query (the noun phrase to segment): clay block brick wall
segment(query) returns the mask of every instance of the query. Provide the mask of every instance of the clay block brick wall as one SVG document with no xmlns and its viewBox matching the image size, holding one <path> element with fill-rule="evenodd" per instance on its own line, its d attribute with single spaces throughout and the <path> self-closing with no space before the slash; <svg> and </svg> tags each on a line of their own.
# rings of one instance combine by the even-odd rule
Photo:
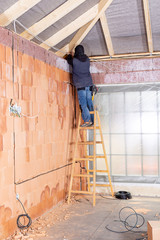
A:
<svg viewBox="0 0 160 240">
<path fill-rule="evenodd" d="M 121 84 L 136 83 L 140 83 L 159 82 L 160 80 L 160 58 L 147 58 L 145 59 L 131 59 L 108 61 L 96 62 L 92 62 L 91 65 L 91 69 L 93 80 L 96 84 Z"/>
<path fill-rule="evenodd" d="M 65 198 L 68 188 L 69 180 L 70 176 L 71 160 L 73 156 L 73 151 L 75 135 L 75 124 L 78 114 L 78 107 L 75 90 L 70 84 L 65 83 L 70 81 L 70 75 L 67 62 L 55 56 L 52 52 L 48 52 L 34 44 L 17 36 L 5 29 L 0 28 L 0 231 L 0 239 L 3 239 L 12 234 L 17 227 L 16 222 L 18 215 L 24 213 L 20 204 L 16 199 L 16 192 L 32 219 L 36 218 Z M 10 116 L 9 107 L 11 99 L 22 108 L 22 117 L 16 117 Z M 79 186 L 79 182 L 75 182 L 75 186 Z M 79 166 L 76 167 L 78 172 Z"/>
</svg>

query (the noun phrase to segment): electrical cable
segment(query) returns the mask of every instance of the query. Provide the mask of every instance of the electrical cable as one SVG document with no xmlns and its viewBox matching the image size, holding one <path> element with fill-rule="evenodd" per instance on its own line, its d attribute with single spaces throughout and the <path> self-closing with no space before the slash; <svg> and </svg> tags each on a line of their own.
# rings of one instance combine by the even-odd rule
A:
<svg viewBox="0 0 160 240">
<path fill-rule="evenodd" d="M 73 164 L 71 163 L 64 165 L 59 167 L 55 169 L 52 169 L 46 172 L 44 172 L 30 178 L 23 180 L 19 182 L 15 182 L 14 184 L 16 185 L 20 185 L 21 184 L 29 181 L 39 177 L 50 173 L 58 170 L 68 166 Z"/>
<path fill-rule="evenodd" d="M 82 169 L 87 170 L 86 167 L 82 166 L 82 162 L 78 161 L 74 162 L 77 163 L 81 164 L 80 165 L 81 171 Z"/>
<path fill-rule="evenodd" d="M 117 231 L 112 229 L 108 227 L 108 225 L 105 226 L 106 229 L 114 233 L 125 233 L 129 232 L 140 233 L 145 233 L 141 231 L 134 231 L 134 229 L 137 229 L 143 226 L 145 222 L 145 221 L 144 217 L 140 214 L 139 214 L 131 207 L 123 207 L 119 212 L 119 220 L 113 220 L 116 222 L 120 222 L 124 224 L 124 227 L 127 229 L 124 231 Z M 122 213 L 124 209 L 129 209 L 133 211 L 133 213 L 128 215 L 123 221 L 122 217 Z M 135 222 L 135 224 L 134 225 L 130 225 L 128 222 L 130 217 L 131 217 L 134 216 L 136 217 Z M 141 224 L 138 224 L 139 218 L 141 218 L 142 222 Z"/>
<path fill-rule="evenodd" d="M 118 200 L 116 198 L 112 197 L 112 198 L 105 196 L 100 193 L 98 195 L 103 198 L 109 200 Z"/>
<path fill-rule="evenodd" d="M 32 219 L 31 218 L 26 211 L 23 204 L 22 203 L 18 197 L 17 199 L 20 203 L 25 213 L 26 214 L 20 214 L 17 219 L 17 224 L 18 228 L 23 229 L 29 228 L 30 227 L 32 223 Z M 27 218 L 27 223 L 25 224 L 24 222 L 22 225 L 21 218 L 23 218 L 25 223 L 25 218 L 26 220 Z"/>
<path fill-rule="evenodd" d="M 22 112 L 21 115 L 21 116 L 29 118 L 35 118 L 39 117 L 39 114 L 31 116 L 23 114 Z"/>
<path fill-rule="evenodd" d="M 146 237 L 142 237 L 135 240 L 147 240 L 148 239 L 147 235 Z"/>
<path fill-rule="evenodd" d="M 29 29 L 25 27 L 22 23 L 15 19 L 13 22 L 14 28 L 15 33 L 17 33 L 16 24 L 17 23 L 23 28 L 31 35 L 36 39 L 42 43 L 46 44 L 46 45 L 54 50 L 58 51 L 64 54 L 68 54 L 68 53 L 61 50 L 55 47 L 48 45 L 50 44 L 45 43 L 45 41 L 40 38 L 41 37 L 36 36 L 29 30 L 27 30 Z"/>
</svg>

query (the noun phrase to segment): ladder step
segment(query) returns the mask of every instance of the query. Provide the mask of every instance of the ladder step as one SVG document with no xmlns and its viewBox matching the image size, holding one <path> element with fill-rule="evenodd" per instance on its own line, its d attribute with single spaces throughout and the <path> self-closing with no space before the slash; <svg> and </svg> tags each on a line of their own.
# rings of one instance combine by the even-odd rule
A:
<svg viewBox="0 0 160 240">
<path fill-rule="evenodd" d="M 94 161 L 94 159 L 92 158 L 85 157 L 87 158 L 75 158 L 75 161 Z"/>
<path fill-rule="evenodd" d="M 96 158 L 105 158 L 104 154 L 103 156 L 101 155 L 97 156 L 99 155 L 97 155 L 95 157 Z M 89 155 L 86 157 L 92 158 L 93 157 L 94 158 L 94 156 L 93 155 Z"/>
<path fill-rule="evenodd" d="M 83 145 L 93 145 L 94 143 L 95 142 L 85 141 L 87 142 L 83 141 L 85 142 L 78 142 L 78 144 Z M 97 145 L 98 144 L 102 143 L 102 141 L 96 141 Z"/>
<path fill-rule="evenodd" d="M 74 174 L 73 177 L 93 177 L 93 175 L 89 174 Z"/>
<path fill-rule="evenodd" d="M 96 186 L 106 187 L 110 187 L 112 185 L 108 184 L 97 184 L 96 182 Z M 93 183 L 90 183 L 91 186 L 93 186 Z"/>
<path fill-rule="evenodd" d="M 94 126 L 91 126 L 87 127 L 79 127 L 80 130 L 83 130 L 94 129 Z M 99 129 L 101 127 L 97 126 L 96 125 L 96 129 Z"/>
<path fill-rule="evenodd" d="M 108 173 L 110 171 L 106 170 L 95 170 L 95 172 L 104 173 Z M 94 170 L 87 170 L 90 172 L 94 172 Z"/>
<path fill-rule="evenodd" d="M 72 190 L 70 191 L 73 193 L 80 193 L 89 194 L 93 194 L 93 192 L 85 191 Z"/>
</svg>

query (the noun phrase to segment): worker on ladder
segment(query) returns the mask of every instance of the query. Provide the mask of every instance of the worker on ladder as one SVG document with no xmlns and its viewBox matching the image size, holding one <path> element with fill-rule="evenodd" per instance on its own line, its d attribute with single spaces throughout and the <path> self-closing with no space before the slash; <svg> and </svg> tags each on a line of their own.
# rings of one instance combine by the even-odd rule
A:
<svg viewBox="0 0 160 240">
<path fill-rule="evenodd" d="M 72 66 L 73 81 L 73 85 L 76 87 L 78 95 L 79 104 L 81 108 L 82 113 L 82 117 L 84 121 L 84 123 L 80 126 L 83 127 L 88 127 L 94 124 L 94 115 L 89 113 L 91 112 L 89 111 L 94 111 L 94 108 L 92 98 L 92 93 L 93 83 L 92 78 L 90 72 L 90 61 L 88 57 L 84 52 L 84 48 L 82 45 L 78 45 L 77 47 L 76 45 L 74 56 L 72 56 L 72 54 L 67 55 L 66 59 L 68 63 Z"/>
</svg>

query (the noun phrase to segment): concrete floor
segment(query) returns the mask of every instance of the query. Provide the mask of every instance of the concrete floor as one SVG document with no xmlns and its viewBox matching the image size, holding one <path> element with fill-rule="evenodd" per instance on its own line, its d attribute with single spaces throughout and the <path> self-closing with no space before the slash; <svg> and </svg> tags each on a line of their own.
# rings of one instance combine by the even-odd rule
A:
<svg viewBox="0 0 160 240">
<path fill-rule="evenodd" d="M 96 198 L 96 205 L 94 208 L 92 205 L 92 198 L 86 196 L 82 198 L 76 195 L 77 200 L 70 204 L 66 204 L 65 210 L 63 209 L 61 212 L 57 213 L 59 218 L 63 219 L 50 226 L 49 228 L 45 229 L 48 236 L 36 238 L 38 239 L 45 240 L 55 239 L 53 240 L 127 240 L 148 239 L 145 238 L 147 230 L 147 221 L 150 220 L 160 221 L 160 198 L 134 197 L 129 200 L 121 200 L 110 197 L 102 198 L 104 197 L 98 196 Z M 105 228 L 106 224 L 110 229 L 117 231 L 126 231 L 126 229 L 122 223 L 114 220 L 119 220 L 119 211 L 124 207 L 132 207 L 138 214 L 142 214 L 145 218 L 145 222 L 143 226 L 134 231 L 143 231 L 138 233 L 129 232 L 125 233 L 115 233 L 110 231 Z M 127 208 L 128 209 L 124 209 L 121 216 L 124 219 L 129 215 L 133 213 L 132 210 Z M 136 217 L 132 215 L 128 220 L 130 225 L 135 225 Z M 137 225 L 141 225 L 142 221 L 140 216 Z M 67 208 L 67 216 L 66 213 L 66 206 Z M 54 211 L 51 212 L 54 214 Z"/>
</svg>

